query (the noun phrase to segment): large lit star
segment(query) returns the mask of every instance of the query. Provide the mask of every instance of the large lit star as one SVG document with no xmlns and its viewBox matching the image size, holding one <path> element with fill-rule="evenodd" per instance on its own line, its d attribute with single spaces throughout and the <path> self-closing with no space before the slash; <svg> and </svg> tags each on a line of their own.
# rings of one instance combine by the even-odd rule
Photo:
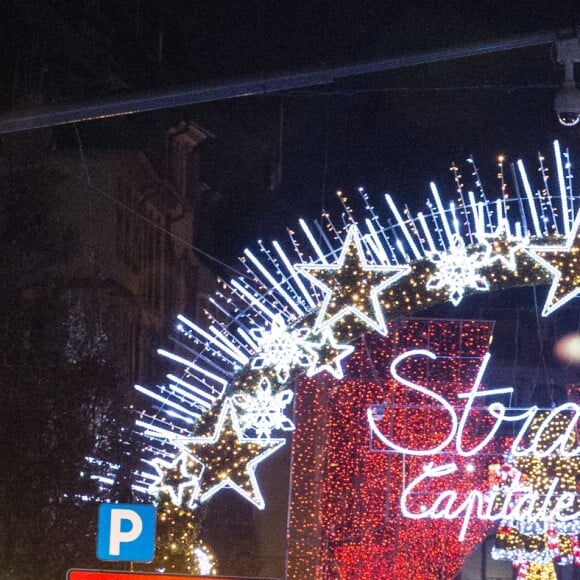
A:
<svg viewBox="0 0 580 580">
<path fill-rule="evenodd" d="M 195 437 L 173 440 L 175 444 L 203 466 L 199 479 L 198 495 L 195 500 L 205 502 L 221 489 L 229 487 L 262 510 L 265 506 L 255 474 L 256 466 L 285 444 L 285 439 L 248 438 L 244 434 L 231 399 L 226 398 L 219 414 L 213 435 L 208 437 Z"/>
<path fill-rule="evenodd" d="M 527 250 L 534 259 L 552 274 L 552 283 L 542 312 L 542 316 L 547 316 L 573 298 L 580 294 L 580 210 L 573 224 L 567 239 L 563 245 L 550 246 L 546 245 L 530 246 Z"/>
<path fill-rule="evenodd" d="M 373 265 L 368 263 L 361 240 L 361 236 L 357 227 L 352 225 L 349 229 L 337 263 L 330 265 L 296 265 L 295 268 L 326 293 L 312 331 L 316 333 L 325 328 L 329 328 L 335 323 L 348 315 L 356 317 L 370 328 L 383 335 L 387 334 L 386 324 L 378 297 L 384 289 L 393 284 L 411 270 L 409 266 Z"/>
</svg>

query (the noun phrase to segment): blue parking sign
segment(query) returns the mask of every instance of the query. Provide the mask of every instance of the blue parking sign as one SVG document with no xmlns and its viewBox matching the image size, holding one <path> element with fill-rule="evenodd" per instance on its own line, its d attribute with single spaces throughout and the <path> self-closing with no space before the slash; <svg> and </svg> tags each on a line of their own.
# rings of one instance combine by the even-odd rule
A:
<svg viewBox="0 0 580 580">
<path fill-rule="evenodd" d="M 97 542 L 97 558 L 101 560 L 136 562 L 150 562 L 154 559 L 155 545 L 155 532 L 156 510 L 153 505 L 127 504 L 100 504 L 98 515 Z"/>
</svg>

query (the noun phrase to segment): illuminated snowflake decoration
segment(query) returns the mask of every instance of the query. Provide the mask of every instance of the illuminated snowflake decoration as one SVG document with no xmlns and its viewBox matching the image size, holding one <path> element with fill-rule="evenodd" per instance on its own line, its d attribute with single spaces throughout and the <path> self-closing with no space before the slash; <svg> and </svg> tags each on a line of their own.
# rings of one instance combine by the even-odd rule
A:
<svg viewBox="0 0 580 580">
<path fill-rule="evenodd" d="M 309 333 L 308 329 L 289 330 L 281 315 L 275 315 L 269 332 L 263 329 L 253 329 L 249 332 L 259 348 L 258 354 L 253 359 L 251 365 L 253 369 L 262 369 L 273 368 L 279 381 L 283 384 L 289 379 L 292 367 L 309 367 L 312 361 L 312 355 L 304 350 L 304 341 Z"/>
<path fill-rule="evenodd" d="M 479 270 L 490 264 L 491 250 L 490 244 L 485 241 L 483 250 L 466 247 L 464 241 L 458 235 L 454 235 L 448 251 L 432 252 L 428 254 L 436 268 L 434 275 L 427 280 L 426 288 L 430 290 L 440 290 L 444 288 L 449 292 L 451 302 L 456 306 L 460 303 L 467 288 L 479 291 L 489 291 L 489 284 L 485 277 L 479 274 Z"/>
<path fill-rule="evenodd" d="M 285 416 L 284 409 L 291 403 L 294 393 L 289 389 L 273 394 L 270 380 L 263 377 L 254 395 L 243 393 L 235 394 L 232 398 L 235 404 L 241 411 L 238 416 L 240 424 L 245 431 L 255 430 L 257 437 L 270 438 L 274 430 L 291 431 L 295 429 L 293 422 Z"/>
</svg>

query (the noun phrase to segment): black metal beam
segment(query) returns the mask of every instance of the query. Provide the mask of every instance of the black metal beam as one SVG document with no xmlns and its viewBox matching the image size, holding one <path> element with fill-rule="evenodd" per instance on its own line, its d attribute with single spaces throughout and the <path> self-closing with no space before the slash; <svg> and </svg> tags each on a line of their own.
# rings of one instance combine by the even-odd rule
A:
<svg viewBox="0 0 580 580">
<path fill-rule="evenodd" d="M 187 87 L 175 90 L 168 89 L 144 94 L 135 94 L 88 103 L 17 114 L 0 116 L 0 134 L 44 128 L 59 125 L 195 104 L 270 93 L 313 86 L 330 84 L 339 79 L 440 62 L 553 43 L 557 37 L 551 32 L 541 32 L 536 34 L 493 41 L 467 46 L 406 55 L 340 67 L 251 78 L 243 80 L 232 80 L 219 83 Z"/>
</svg>

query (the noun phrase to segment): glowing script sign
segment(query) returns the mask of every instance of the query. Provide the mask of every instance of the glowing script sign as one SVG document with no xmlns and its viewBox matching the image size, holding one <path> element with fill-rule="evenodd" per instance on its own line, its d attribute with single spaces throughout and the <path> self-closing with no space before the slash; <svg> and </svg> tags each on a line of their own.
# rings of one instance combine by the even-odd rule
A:
<svg viewBox="0 0 580 580">
<path fill-rule="evenodd" d="M 565 403 L 545 412 L 534 406 L 521 410 L 510 409 L 497 400 L 484 406 L 494 422 L 482 440 L 470 447 L 466 444 L 464 435 L 476 403 L 486 398 L 513 393 L 513 387 L 480 390 L 480 383 L 489 359 L 489 353 L 485 357 L 471 391 L 457 395 L 466 402 L 460 414 L 446 398 L 426 387 L 414 383 L 399 375 L 398 366 L 409 357 L 427 357 L 434 360 L 438 357 L 428 350 L 418 349 L 409 351 L 395 358 L 390 365 L 391 376 L 405 387 L 431 399 L 434 405 L 447 414 L 449 427 L 442 440 L 428 449 L 413 448 L 401 444 L 382 431 L 370 407 L 366 413 L 371 431 L 389 450 L 407 455 L 432 457 L 442 453 L 465 457 L 470 457 L 482 452 L 494 438 L 501 426 L 506 423 L 521 424 L 509 451 L 510 457 L 525 457 L 544 458 L 555 454 L 564 459 L 580 456 L 580 447 L 573 445 L 580 413 L 580 406 L 574 403 Z M 563 525 L 577 519 L 580 515 L 575 509 L 575 493 L 571 491 L 559 492 L 559 477 L 553 477 L 543 494 L 524 482 L 517 472 L 507 489 L 472 490 L 462 497 L 452 489 L 441 491 L 431 506 L 424 506 L 417 512 L 409 509 L 409 497 L 431 481 L 445 477 L 458 471 L 456 463 L 451 461 L 437 466 L 432 460 L 425 465 L 422 473 L 407 484 L 401 495 L 400 504 L 403 516 L 413 519 L 449 519 L 464 518 L 458 539 L 464 540 L 471 517 L 492 521 L 501 520 L 559 523 Z M 547 446 L 544 437 L 563 416 L 566 427 L 554 437 L 552 433 Z M 534 422 L 534 430 L 529 429 Z"/>
</svg>

